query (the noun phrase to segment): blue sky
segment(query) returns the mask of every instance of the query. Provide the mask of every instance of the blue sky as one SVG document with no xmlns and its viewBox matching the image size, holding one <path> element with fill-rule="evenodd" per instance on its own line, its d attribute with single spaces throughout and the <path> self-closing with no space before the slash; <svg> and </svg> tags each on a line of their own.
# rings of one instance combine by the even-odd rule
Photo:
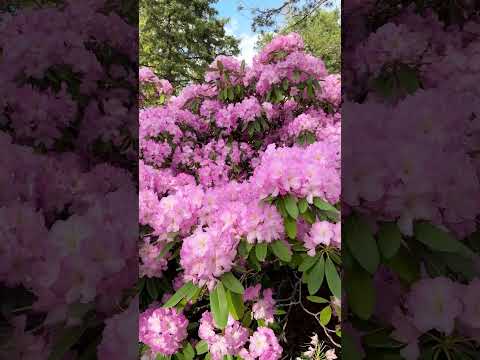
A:
<svg viewBox="0 0 480 360">
<path fill-rule="evenodd" d="M 230 22 L 226 26 L 226 31 L 229 35 L 233 35 L 240 39 L 240 53 L 239 58 L 244 60 L 249 64 L 255 53 L 255 45 L 258 38 L 258 34 L 253 33 L 251 29 L 252 16 L 249 9 L 258 7 L 265 8 L 279 7 L 283 2 L 283 0 L 219 0 L 215 7 L 219 13 L 219 16 L 223 18 L 229 18 Z M 243 4 L 245 10 L 238 11 L 239 2 Z M 340 0 L 334 0 L 338 4 Z"/>
</svg>

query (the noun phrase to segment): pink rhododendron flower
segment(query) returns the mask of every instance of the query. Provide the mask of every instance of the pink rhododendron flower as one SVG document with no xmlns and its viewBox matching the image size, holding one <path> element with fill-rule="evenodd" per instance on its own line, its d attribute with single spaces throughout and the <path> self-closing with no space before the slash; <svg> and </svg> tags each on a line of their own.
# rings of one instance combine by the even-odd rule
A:
<svg viewBox="0 0 480 360">
<path fill-rule="evenodd" d="M 149 346 L 155 352 L 165 355 L 172 355 L 180 349 L 182 341 L 187 337 L 187 331 L 188 321 L 183 314 L 172 308 L 151 307 L 144 312 L 140 314 L 139 323 L 139 340 Z"/>
</svg>

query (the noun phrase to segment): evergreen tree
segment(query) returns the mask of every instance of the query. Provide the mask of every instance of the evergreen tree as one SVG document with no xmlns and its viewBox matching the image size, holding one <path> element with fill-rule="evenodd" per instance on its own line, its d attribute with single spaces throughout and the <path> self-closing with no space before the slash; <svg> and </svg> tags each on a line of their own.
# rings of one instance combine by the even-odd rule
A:
<svg viewBox="0 0 480 360">
<path fill-rule="evenodd" d="M 218 13 L 213 6 L 216 0 L 140 0 L 140 64 L 152 68 L 160 78 L 168 79 L 177 89 L 191 81 L 197 82 L 202 80 L 206 66 L 212 62 L 217 55 L 238 55 L 238 42 L 234 37 L 226 35 L 224 28 L 226 20 L 218 18 Z"/>
</svg>

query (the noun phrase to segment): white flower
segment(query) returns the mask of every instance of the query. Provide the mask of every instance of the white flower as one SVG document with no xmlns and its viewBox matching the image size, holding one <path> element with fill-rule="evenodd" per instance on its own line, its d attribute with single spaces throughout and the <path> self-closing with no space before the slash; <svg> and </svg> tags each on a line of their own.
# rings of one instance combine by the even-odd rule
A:
<svg viewBox="0 0 480 360">
<path fill-rule="evenodd" d="M 326 359 L 328 360 L 332 360 L 337 359 L 337 357 L 335 353 L 335 349 L 332 349 L 328 350 L 325 354 Z"/>
</svg>

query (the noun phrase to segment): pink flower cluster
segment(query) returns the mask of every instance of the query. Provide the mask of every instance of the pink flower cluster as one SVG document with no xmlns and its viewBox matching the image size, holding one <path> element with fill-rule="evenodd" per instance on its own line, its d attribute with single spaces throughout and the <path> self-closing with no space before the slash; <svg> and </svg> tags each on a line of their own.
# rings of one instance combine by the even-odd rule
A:
<svg viewBox="0 0 480 360">
<path fill-rule="evenodd" d="M 134 206 L 137 196 L 131 172 L 120 167 L 138 160 L 138 154 L 133 140 L 137 138 L 137 100 L 137 42 L 138 30 L 113 10 L 106 11 L 103 3 L 65 1 L 60 5 L 51 3 L 32 6 L 19 4 L 13 13 L 3 10 L 0 31 L 0 46 L 2 53 L 0 64 L 1 87 L 0 92 L 0 145 L 3 150 L 0 156 L 0 231 L 2 238 L 0 249 L 0 280 L 2 287 L 23 288 L 31 296 L 36 330 L 31 330 L 31 312 L 22 309 L 20 318 L 7 318 L 12 324 L 11 342 L 0 350 L 0 358 L 47 359 L 60 331 L 83 323 L 85 314 L 94 310 L 100 322 L 116 313 L 120 302 L 124 300 L 124 290 L 133 286 L 137 280 L 138 256 L 136 243 L 138 210 Z M 112 330 L 120 320 L 116 317 L 107 322 L 104 343 L 98 349 L 99 360 L 113 357 L 108 341 L 130 338 Z M 123 63 L 104 58 L 105 49 L 121 56 Z M 78 358 L 74 349 L 63 355 L 65 359 Z M 113 153 L 122 165 L 106 163 Z M 132 354 L 126 348 L 123 355 Z M 132 342 L 123 340 L 125 346 Z"/>
<path fill-rule="evenodd" d="M 175 308 L 164 308 L 153 305 L 139 316 L 139 340 L 150 347 L 153 352 L 163 355 L 171 355 L 175 353 L 181 348 L 181 344 L 187 336 L 188 321 L 183 314 L 179 313 Z"/>
<path fill-rule="evenodd" d="M 240 357 L 245 360 L 280 360 L 283 350 L 278 341 L 272 329 L 264 327 L 259 327 L 253 334 L 249 339 L 249 345 L 248 349 L 243 347 L 239 353 Z"/>
<path fill-rule="evenodd" d="M 340 194 L 340 150 L 338 142 L 318 141 L 304 148 L 298 147 L 277 147 L 273 144 L 269 145 L 265 152 L 260 156 L 260 164 L 256 167 L 251 181 L 262 197 L 292 194 L 300 198 L 306 198 L 308 202 L 312 203 L 314 197 L 320 197 L 332 203 L 338 203 Z"/>
<path fill-rule="evenodd" d="M 195 283 L 201 286 L 207 284 L 212 290 L 216 282 L 215 279 L 231 269 L 236 255 L 236 249 L 238 242 L 234 238 L 224 234 L 220 231 L 214 228 L 203 229 L 199 227 L 191 236 L 184 238 L 180 254 L 181 258 L 180 263 L 185 270 L 184 277 L 186 281 L 192 280 Z"/>
<path fill-rule="evenodd" d="M 124 311 L 115 315 L 106 321 L 106 325 L 102 336 L 102 340 L 98 347 L 97 352 L 100 359 L 108 359 L 126 357 L 133 358 L 137 356 L 138 352 L 138 348 L 137 344 L 132 345 L 132 336 L 137 336 L 137 322 L 139 305 L 138 298 L 131 301 L 129 307 Z"/>
<path fill-rule="evenodd" d="M 263 320 L 267 325 L 274 322 L 274 318 L 275 306 L 276 303 L 272 296 L 273 294 L 272 289 L 264 289 L 262 294 L 263 296 L 261 299 L 260 296 L 261 285 L 257 283 L 257 285 L 247 288 L 244 293 L 243 298 L 245 302 L 250 301 L 255 301 L 252 307 L 252 314 L 254 319 L 259 320 Z"/>
<path fill-rule="evenodd" d="M 213 360 L 223 360 L 225 355 L 238 355 L 240 351 L 249 338 L 249 331 L 245 328 L 237 321 L 230 317 L 229 317 L 227 326 L 225 329 L 223 334 L 218 334 L 215 329 L 216 327 L 212 316 L 210 312 L 206 311 L 202 315 L 198 334 L 201 339 L 207 342 L 210 353 Z"/>
<path fill-rule="evenodd" d="M 429 331 L 436 330 L 446 335 L 451 335 L 455 330 L 466 336 L 479 340 L 480 328 L 480 317 L 478 313 L 478 296 L 480 288 L 480 281 L 477 277 L 465 286 L 445 277 L 421 279 L 412 286 L 406 298 L 405 310 L 399 307 L 395 308 L 392 319 L 392 323 L 395 328 L 393 335 L 396 339 L 408 345 L 401 351 L 407 359 L 417 359 L 419 355 L 418 343 L 420 336 Z"/>
<path fill-rule="evenodd" d="M 304 44 L 303 40 L 299 34 L 295 33 L 291 33 L 285 36 L 280 36 L 273 39 L 270 43 L 266 45 L 262 51 L 256 58 L 257 61 L 261 63 L 266 64 L 270 63 L 274 55 L 279 53 L 289 53 L 304 50 Z"/>
<path fill-rule="evenodd" d="M 363 209 L 376 217 L 397 221 L 404 233 L 411 236 L 413 222 L 420 219 L 431 221 L 447 228 L 462 238 L 474 231 L 477 217 L 480 213 L 480 204 L 473 200 L 480 195 L 480 159 L 477 152 L 473 150 L 480 134 L 478 98 L 478 87 L 474 85 L 479 80 L 480 70 L 474 60 L 479 56 L 478 45 L 475 40 L 479 27 L 478 20 L 467 21 L 463 26 L 464 30 L 454 26 L 446 26 L 433 11 L 418 13 L 413 6 L 401 10 L 387 23 L 371 34 L 359 29 L 365 24 L 353 22 L 358 28 L 359 37 L 347 39 L 345 55 L 352 66 L 350 79 L 362 79 L 355 84 L 347 83 L 346 92 L 352 94 L 352 100 L 345 103 L 343 110 L 348 120 L 348 130 L 343 133 L 349 146 L 342 159 L 346 168 L 344 191 L 345 202 L 355 209 L 363 202 Z M 400 71 L 399 75 L 408 86 L 415 86 L 411 91 L 398 91 L 389 97 L 381 93 L 382 86 L 373 86 L 378 75 L 387 75 L 389 71 Z M 353 97 L 362 92 L 362 103 L 357 103 Z M 366 63 L 368 67 L 361 69 L 356 67 Z M 387 81 L 383 86 L 389 86 Z"/>
<path fill-rule="evenodd" d="M 316 196 L 334 204 L 340 200 L 340 168 L 341 100 L 339 75 L 328 74 L 321 60 L 305 53 L 302 41 L 298 34 L 277 37 L 254 60 L 251 67 L 232 58 L 220 56 L 209 67 L 203 84 L 190 84 L 169 99 L 161 106 L 147 107 L 140 111 L 140 170 L 139 221 L 145 234 L 140 240 L 140 271 L 143 276 L 162 277 L 170 261 L 179 269 L 174 282 L 174 288 L 191 281 L 198 286 L 213 290 L 221 276 L 242 264 L 237 253 L 238 244 L 245 239 L 250 245 L 285 240 L 284 220 L 275 205 L 268 203 L 265 198 L 290 194 L 299 198 L 307 198 L 311 204 Z M 213 360 L 222 360 L 225 355 L 239 356 L 243 359 L 278 360 L 283 351 L 271 328 L 260 327 L 252 334 L 237 321 L 230 318 L 223 332 L 216 329 L 211 312 L 205 311 L 200 322 L 199 337 L 206 341 Z M 245 299 L 252 308 L 252 318 L 264 327 L 274 323 L 275 301 L 271 290 L 258 287 L 246 289 Z M 314 143 L 294 145 L 304 132 L 312 132 Z M 180 249 L 158 258 L 167 244 Z M 149 72 L 143 69 L 145 78 L 150 78 Z M 336 235 L 327 240 L 335 244 Z M 305 224 L 305 232 L 310 232 L 310 225 Z M 155 353 L 146 351 L 147 358 Z"/>
<path fill-rule="evenodd" d="M 333 223 L 326 221 L 318 221 L 313 224 L 311 228 L 309 233 L 303 239 L 305 246 L 308 250 L 308 255 L 313 256 L 316 254 L 316 248 L 318 245 L 331 246 L 338 248 L 342 247 L 341 246 L 341 222 Z"/>
<path fill-rule="evenodd" d="M 120 145 L 119 129 L 127 129 L 134 134 L 134 129 L 129 121 L 137 113 L 135 91 L 129 91 L 125 86 L 107 90 L 98 84 L 105 83 L 113 83 L 121 78 L 135 89 L 137 85 L 137 73 L 118 63 L 112 63 L 107 69 L 96 54 L 100 44 L 108 45 L 134 62 L 137 57 L 137 30 L 114 12 L 99 11 L 102 5 L 88 2 L 65 1 L 64 6 L 56 6 L 30 7 L 17 11 L 14 15 L 6 12 L 2 13 L 2 26 L 0 30 L 0 48 L 4 49 L 0 65 L 1 81 L 3 85 L 0 91 L 0 111 L 6 115 L 1 121 L 2 126 L 11 126 L 18 140 L 31 141 L 51 149 L 55 148 L 57 142 L 64 139 L 66 131 L 71 127 L 78 127 L 75 123 L 77 118 L 81 118 L 78 129 L 79 135 L 75 145 L 87 148 L 99 139 L 108 140 Z M 48 73 L 55 85 L 49 86 L 41 86 L 33 85 L 30 78 L 43 83 Z M 88 105 L 83 114 L 78 101 L 79 95 L 89 98 Z M 81 80 L 78 86 L 78 94 L 74 96 L 68 87 L 77 80 Z M 137 154 L 130 148 L 130 159 L 133 160 Z M 115 92 L 114 100 L 111 96 Z"/>
<path fill-rule="evenodd" d="M 139 72 L 139 81 L 142 83 L 153 83 L 157 91 L 157 94 L 161 94 L 170 95 L 173 93 L 173 88 L 169 81 L 164 79 L 159 79 L 150 68 L 144 67 L 140 67 Z"/>
</svg>

